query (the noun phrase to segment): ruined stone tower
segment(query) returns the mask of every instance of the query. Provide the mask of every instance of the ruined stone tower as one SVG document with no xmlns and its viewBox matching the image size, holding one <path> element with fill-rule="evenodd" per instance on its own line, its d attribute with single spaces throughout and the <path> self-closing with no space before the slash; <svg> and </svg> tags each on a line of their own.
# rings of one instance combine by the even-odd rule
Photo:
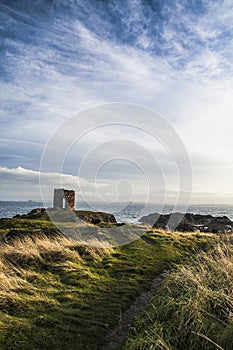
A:
<svg viewBox="0 0 233 350">
<path fill-rule="evenodd" d="M 73 190 L 58 189 L 54 189 L 53 206 L 54 209 L 59 209 L 74 210 L 75 208 L 75 191 Z"/>
</svg>

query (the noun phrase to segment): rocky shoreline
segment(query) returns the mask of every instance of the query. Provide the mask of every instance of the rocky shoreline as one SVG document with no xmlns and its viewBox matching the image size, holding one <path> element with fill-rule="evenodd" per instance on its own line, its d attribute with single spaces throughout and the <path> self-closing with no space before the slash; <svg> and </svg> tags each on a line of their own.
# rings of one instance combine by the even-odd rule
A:
<svg viewBox="0 0 233 350">
<path fill-rule="evenodd" d="M 181 213 L 165 214 L 153 213 L 138 219 L 144 225 L 149 225 L 155 228 L 161 228 L 166 230 L 173 229 L 172 224 L 176 222 L 179 224 L 174 228 L 178 231 L 183 232 L 193 232 L 197 231 L 201 232 L 224 233 L 232 232 L 233 226 L 233 222 L 226 216 L 221 216 L 215 217 L 211 215 L 195 214 L 191 213 L 187 213 L 183 214 Z"/>
<path fill-rule="evenodd" d="M 165 214 L 153 213 L 139 219 L 140 224 L 158 229 L 170 230 L 174 230 L 182 232 L 210 232 L 218 234 L 219 233 L 230 233 L 233 229 L 233 222 L 226 216 L 217 216 L 188 213 L 183 214 L 181 213 Z M 72 211 L 68 210 L 55 210 L 48 208 L 37 208 L 30 211 L 29 213 L 21 215 L 17 215 L 12 219 L 17 219 L 42 220 L 56 222 L 70 222 L 79 223 L 84 222 L 95 225 L 104 224 L 122 225 L 124 223 L 118 223 L 114 215 L 110 213 L 81 210 L 76 210 Z M 5 221 L 12 221 L 9 219 L 0 219 L 0 226 L 6 226 Z M 57 231 L 55 227 L 49 230 L 50 233 L 56 233 Z M 8 232 L 10 233 L 15 234 L 15 232 Z"/>
</svg>

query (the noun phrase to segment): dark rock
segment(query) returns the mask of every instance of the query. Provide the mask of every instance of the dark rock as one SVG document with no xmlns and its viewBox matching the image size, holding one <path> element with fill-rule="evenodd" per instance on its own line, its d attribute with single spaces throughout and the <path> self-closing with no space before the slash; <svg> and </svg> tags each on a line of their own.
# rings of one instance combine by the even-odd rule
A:
<svg viewBox="0 0 233 350">
<path fill-rule="evenodd" d="M 78 210 L 74 212 L 79 220 L 84 221 L 92 224 L 111 223 L 115 223 L 117 222 L 113 214 L 102 212 L 84 211 L 78 211 Z"/>
<path fill-rule="evenodd" d="M 189 213 L 183 214 L 181 213 L 165 214 L 154 213 L 147 216 L 143 216 L 139 221 L 145 225 L 149 225 L 155 228 L 170 229 L 175 229 L 182 232 L 192 232 L 194 231 L 220 233 L 218 232 L 229 232 L 233 226 L 233 222 L 226 216 L 219 217 L 215 217 L 211 215 L 206 215 Z"/>
</svg>

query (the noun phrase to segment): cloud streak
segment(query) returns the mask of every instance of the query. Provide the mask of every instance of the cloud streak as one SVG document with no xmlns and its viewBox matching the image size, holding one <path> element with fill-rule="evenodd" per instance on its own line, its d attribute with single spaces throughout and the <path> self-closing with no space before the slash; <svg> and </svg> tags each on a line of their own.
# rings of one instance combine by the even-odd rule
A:
<svg viewBox="0 0 233 350">
<path fill-rule="evenodd" d="M 194 186 L 201 191 L 215 191 L 216 186 L 224 193 L 233 190 L 230 178 L 233 161 L 231 153 L 233 142 L 231 138 L 233 105 L 232 99 L 233 89 L 232 77 L 233 73 L 232 61 L 233 6 L 230 1 L 201 1 L 197 2 L 180 0 L 173 2 L 135 0 L 122 3 L 118 1 L 105 2 L 79 1 L 68 2 L 62 0 L 50 2 L 42 1 L 33 2 L 1 1 L 2 44 L 0 72 L 1 80 L 1 128 L 0 133 L 2 152 L 0 163 L 3 167 L 15 168 L 20 167 L 38 171 L 43 147 L 61 122 L 77 111 L 101 103 L 116 101 L 136 103 L 152 108 L 163 114 L 178 131 L 183 139 L 192 159 L 194 175 Z M 101 140 L 104 135 L 97 135 Z"/>
</svg>

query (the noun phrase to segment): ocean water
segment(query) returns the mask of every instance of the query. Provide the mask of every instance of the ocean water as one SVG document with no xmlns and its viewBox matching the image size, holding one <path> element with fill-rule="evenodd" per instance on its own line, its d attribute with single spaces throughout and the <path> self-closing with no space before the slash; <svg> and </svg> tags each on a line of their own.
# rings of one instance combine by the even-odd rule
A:
<svg viewBox="0 0 233 350">
<path fill-rule="evenodd" d="M 31 211 L 32 209 L 40 207 L 43 207 L 43 203 L 41 202 L 35 202 L 27 201 L 29 202 L 11 201 L 0 201 L 0 218 L 4 218 L 6 217 L 10 218 L 18 214 L 23 215 L 21 214 L 25 214 Z"/>
<path fill-rule="evenodd" d="M 76 209 L 102 211 L 106 212 L 113 213 L 119 222 L 138 222 L 143 215 L 147 215 L 151 213 L 158 212 L 163 214 L 172 212 L 173 207 L 168 205 L 163 206 L 156 204 L 152 204 L 144 206 L 143 204 L 135 204 L 131 203 L 127 204 L 114 203 L 116 204 L 104 203 L 87 204 L 85 203 L 76 203 Z M 0 201 L 0 218 L 8 217 L 12 217 L 18 214 L 22 215 L 31 211 L 32 209 L 42 207 L 50 207 L 51 203 L 34 202 L 4 201 Z M 191 206 L 186 210 L 181 206 L 175 210 L 183 213 L 188 212 L 196 214 L 210 214 L 214 216 L 221 216 L 226 215 L 233 221 L 233 206 L 225 205 L 226 206 L 208 205 L 194 205 L 196 206 Z"/>
</svg>

